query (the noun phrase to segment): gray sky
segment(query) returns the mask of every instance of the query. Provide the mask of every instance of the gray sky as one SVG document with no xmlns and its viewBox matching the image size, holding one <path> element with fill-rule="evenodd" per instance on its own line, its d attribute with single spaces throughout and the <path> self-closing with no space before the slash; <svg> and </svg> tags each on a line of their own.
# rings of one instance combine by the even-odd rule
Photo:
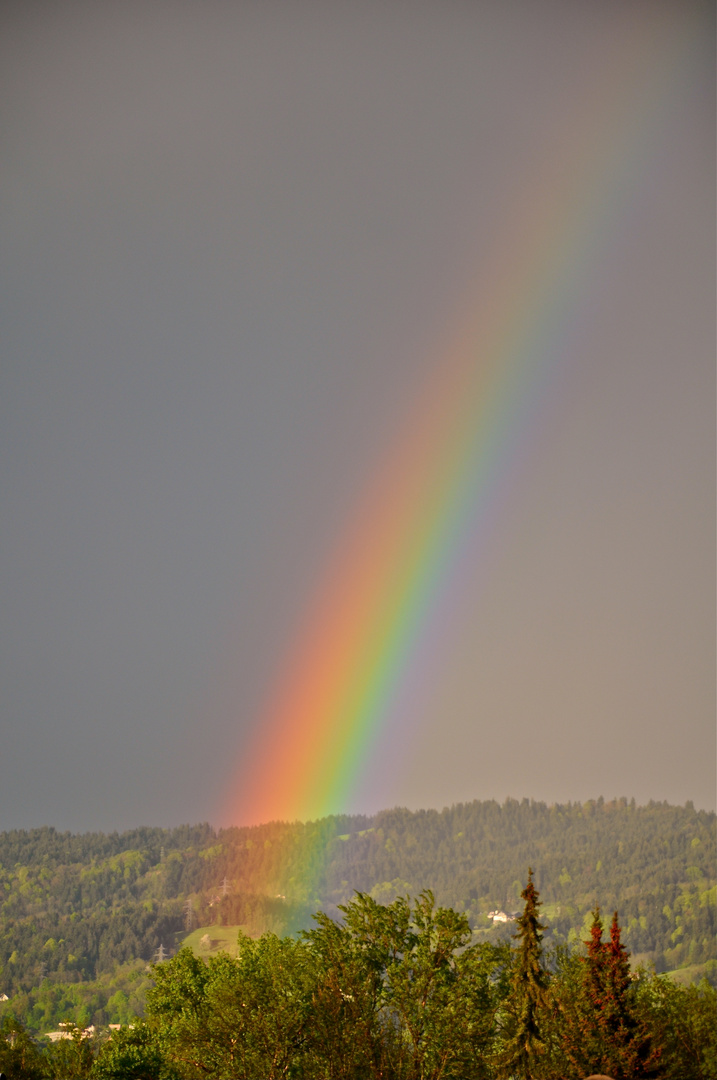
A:
<svg viewBox="0 0 717 1080">
<path fill-rule="evenodd" d="M 605 145 L 626 167 L 590 250 L 560 340 L 565 353 L 527 428 L 486 549 L 441 608 L 441 634 L 409 723 L 388 720 L 364 783 L 345 809 L 435 806 L 476 798 L 534 797 L 551 801 L 622 795 L 715 806 L 714 29 L 709 4 L 399 0 L 47 3 L 5 3 L 0 26 L 2 361 L 0 376 L 1 827 L 117 828 L 209 819 L 215 823 L 342 528 L 448 338 L 475 278 L 509 229 L 515 206 L 529 204 L 536 172 L 576 134 L 575 109 L 605 57 L 604 92 L 615 84 L 609 63 L 629 36 L 686 41 L 682 54 L 647 50 L 645 79 L 625 83 L 625 109 L 647 94 L 638 151 Z"/>
</svg>

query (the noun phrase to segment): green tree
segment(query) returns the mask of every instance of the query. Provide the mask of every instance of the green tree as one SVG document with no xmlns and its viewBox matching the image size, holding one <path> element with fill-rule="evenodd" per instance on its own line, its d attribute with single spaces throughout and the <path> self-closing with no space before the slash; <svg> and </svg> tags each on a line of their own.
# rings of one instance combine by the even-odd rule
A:
<svg viewBox="0 0 717 1080">
<path fill-rule="evenodd" d="M 364 933 L 359 947 L 349 926 L 335 922 L 322 912 L 314 916 L 318 926 L 302 935 L 308 944 L 317 967 L 317 978 L 314 992 L 310 1050 L 315 1074 L 337 1080 L 379 1078 L 385 1075 L 386 1057 L 380 1017 L 383 991 L 384 952 Z"/>
<path fill-rule="evenodd" d="M 0 1072 L 3 1072 L 13 1080 L 37 1080 L 44 1075 L 41 1055 L 35 1042 L 31 1039 L 23 1025 L 14 1016 L 4 1016 L 0 1025 Z"/>
<path fill-rule="evenodd" d="M 67 1037 L 59 1039 L 47 1048 L 44 1055 L 44 1075 L 56 1080 L 85 1080 L 90 1076 L 94 1061 L 92 1041 L 83 1028 L 67 1021 L 64 1026 Z"/>
<path fill-rule="evenodd" d="M 432 893 L 426 891 L 415 901 L 402 953 L 389 963 L 386 974 L 386 1010 L 399 1021 L 401 1034 L 400 1053 L 395 1059 L 400 1065 L 399 1074 L 413 1080 L 437 1080 L 450 1077 L 475 1078 L 487 1076 L 489 1058 L 495 1034 L 496 1001 L 491 976 L 495 954 L 490 946 L 467 948 L 471 935 L 466 916 L 451 909 L 436 908 Z"/>
<path fill-rule="evenodd" d="M 665 977 L 640 978 L 637 984 L 637 1008 L 645 1019 L 654 1044 L 660 1051 L 660 1076 L 666 1080 L 713 1080 L 717 1075 L 717 991 L 705 979 L 700 985 L 683 987 Z"/>
<path fill-rule="evenodd" d="M 256 941 L 240 934 L 238 958 L 224 954 L 211 958 L 206 965 L 187 949 L 155 968 L 156 986 L 148 995 L 148 1022 L 156 1033 L 166 1061 L 181 1079 L 200 1075 L 241 1080 L 276 1080 L 287 1075 L 303 1060 L 309 1037 L 309 1023 L 312 1011 L 313 969 L 306 944 L 268 934 Z"/>
<path fill-rule="evenodd" d="M 487 1077 L 495 1032 L 495 1014 L 506 987 L 499 974 L 507 967 L 507 950 L 484 944 L 470 947 L 471 932 L 465 915 L 436 906 L 432 893 L 425 891 L 411 904 L 402 897 L 385 906 L 363 893 L 342 908 L 343 926 L 321 915 L 318 928 L 305 934 L 321 963 L 320 994 L 313 1024 L 326 1025 L 316 1052 L 317 1067 L 325 1077 L 389 1077 L 405 1080 L 446 1080 L 450 1077 L 473 1078 Z"/>
<path fill-rule="evenodd" d="M 100 1049 L 91 1072 L 92 1080 L 165 1080 L 172 1076 L 172 1071 L 165 1068 L 163 1056 L 158 1038 L 145 1023 L 138 1021 L 130 1027 L 124 1027 L 113 1033 Z"/>
<path fill-rule="evenodd" d="M 585 1004 L 585 985 L 584 958 L 563 944 L 553 950 L 549 960 L 552 973 L 548 989 L 548 1008 L 545 1013 L 542 1034 L 548 1049 L 550 1065 L 545 1074 L 565 1080 L 581 1080 L 591 1072 L 594 1053 L 590 1048 L 595 1042 L 595 1035 L 591 1033 L 588 1021 L 590 1013 Z"/>
<path fill-rule="evenodd" d="M 540 896 L 533 882 L 533 870 L 529 867 L 527 884 L 521 895 L 525 902 L 524 910 L 518 921 L 518 929 L 514 936 L 517 942 L 514 950 L 511 983 L 511 995 L 507 1018 L 505 1041 L 497 1063 L 501 1076 L 530 1080 L 541 1077 L 546 1060 L 546 1042 L 542 1032 L 543 1018 L 547 1008 L 548 976 L 542 964 L 542 942 L 544 926 L 539 920 Z"/>
</svg>

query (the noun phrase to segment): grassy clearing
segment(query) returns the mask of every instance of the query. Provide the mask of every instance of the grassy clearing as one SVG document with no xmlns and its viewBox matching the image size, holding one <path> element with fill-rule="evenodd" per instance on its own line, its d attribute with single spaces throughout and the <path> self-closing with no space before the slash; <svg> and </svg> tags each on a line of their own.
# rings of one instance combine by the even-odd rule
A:
<svg viewBox="0 0 717 1080">
<path fill-rule="evenodd" d="M 688 986 L 694 983 L 698 983 L 703 977 L 712 978 L 709 980 L 714 982 L 715 969 L 717 966 L 714 961 L 710 961 L 700 964 L 696 964 L 662 973 L 681 986 Z"/>
<path fill-rule="evenodd" d="M 201 927 L 182 937 L 178 946 L 191 948 L 195 955 L 206 958 L 221 952 L 227 952 L 231 955 L 237 956 L 237 940 L 239 931 L 248 932 L 248 928 L 244 925 L 222 926 L 216 926 Z"/>
</svg>

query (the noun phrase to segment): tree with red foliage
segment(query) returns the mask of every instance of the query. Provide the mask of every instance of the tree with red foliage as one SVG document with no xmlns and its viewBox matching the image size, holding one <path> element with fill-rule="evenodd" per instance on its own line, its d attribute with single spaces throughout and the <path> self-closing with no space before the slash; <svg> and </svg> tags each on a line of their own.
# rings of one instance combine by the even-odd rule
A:
<svg viewBox="0 0 717 1080">
<path fill-rule="evenodd" d="M 659 1052 L 653 1051 L 645 1023 L 639 1015 L 629 963 L 629 952 L 622 943 L 617 911 L 613 914 L 609 941 L 603 942 L 599 908 L 594 911 L 590 938 L 587 944 L 583 985 L 587 1016 L 584 1031 L 584 1052 L 590 1059 L 590 1066 L 608 1073 L 617 1080 L 643 1080 L 656 1075 Z"/>
<path fill-rule="evenodd" d="M 583 975 L 583 1004 L 580 1030 L 575 1033 L 577 1055 L 571 1055 L 574 1061 L 576 1056 L 582 1060 L 583 1068 L 596 1067 L 603 1057 L 603 1041 L 604 1030 L 603 1019 L 606 1003 L 607 963 L 606 946 L 602 939 L 603 931 L 599 908 L 597 905 L 592 914 L 593 919 L 590 931 L 590 937 L 586 944 L 588 953 L 582 960 L 584 966 Z"/>
<path fill-rule="evenodd" d="M 604 1005 L 604 999 L 606 976 L 606 959 L 605 944 L 602 939 L 603 929 L 600 917 L 600 910 L 597 906 L 592 914 L 593 918 L 589 941 L 585 942 L 587 949 L 587 955 L 584 959 L 586 964 L 585 979 L 585 991 L 597 1017 L 601 1013 Z"/>
</svg>

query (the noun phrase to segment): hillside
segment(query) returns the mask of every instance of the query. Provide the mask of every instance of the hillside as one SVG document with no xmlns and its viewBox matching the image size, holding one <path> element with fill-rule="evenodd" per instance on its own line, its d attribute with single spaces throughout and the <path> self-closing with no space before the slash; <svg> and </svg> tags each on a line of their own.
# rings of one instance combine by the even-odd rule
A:
<svg viewBox="0 0 717 1080">
<path fill-rule="evenodd" d="M 640 807 L 623 799 L 606 803 L 602 799 L 584 804 L 549 805 L 527 801 L 475 802 L 435 811 L 389 810 L 370 817 L 336 816 L 305 824 L 273 823 L 258 827 L 217 830 L 205 825 L 168 830 L 144 828 L 121 834 L 61 834 L 50 828 L 0 833 L 0 990 L 11 997 L 25 994 L 27 1005 L 54 994 L 53 986 L 80 989 L 99 979 L 108 991 L 92 999 L 110 1020 L 121 971 L 137 981 L 160 947 L 172 953 L 186 932 L 198 927 L 244 925 L 253 935 L 268 929 L 283 935 L 311 925 L 311 912 L 322 909 L 333 915 L 358 889 L 383 902 L 430 887 L 440 903 L 465 912 L 477 938 L 495 939 L 510 934 L 511 925 L 493 926 L 488 911 L 516 909 L 529 864 L 533 867 L 549 928 L 545 939 L 577 942 L 586 936 L 589 913 L 597 902 L 606 913 L 618 908 L 628 949 L 660 970 L 691 969 L 696 973 L 715 970 L 715 814 L 658 802 Z"/>
</svg>

